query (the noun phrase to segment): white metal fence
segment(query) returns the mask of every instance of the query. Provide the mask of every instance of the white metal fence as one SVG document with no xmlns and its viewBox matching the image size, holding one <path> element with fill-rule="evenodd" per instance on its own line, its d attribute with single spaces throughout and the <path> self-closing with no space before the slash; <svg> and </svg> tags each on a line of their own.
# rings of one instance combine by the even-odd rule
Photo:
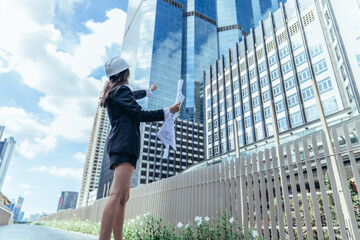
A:
<svg viewBox="0 0 360 240">
<path fill-rule="evenodd" d="M 359 138 L 360 134 L 360 123 L 356 121 L 331 129 L 335 154 L 331 156 L 323 133 L 317 133 L 313 135 L 269 149 L 249 155 L 240 159 L 225 162 L 194 171 L 179 174 L 173 177 L 131 189 L 130 196 L 126 209 L 125 218 L 132 218 L 137 215 L 150 211 L 157 217 L 162 217 L 164 221 L 175 224 L 179 222 L 186 223 L 193 220 L 195 216 L 204 216 L 215 217 L 217 212 L 227 209 L 244 227 L 245 231 L 256 231 L 267 239 L 359 239 L 360 202 L 353 201 L 360 195 L 349 189 L 347 182 L 352 177 L 360 190 L 359 164 L 360 152 Z M 347 186 L 339 190 L 335 183 L 337 180 L 331 162 L 333 159 L 338 164 L 340 179 Z M 69 217 L 78 212 L 85 212 L 80 209 L 76 209 L 46 217 L 47 221 L 58 216 Z M 96 212 L 101 213 L 105 202 L 104 199 L 95 202 Z M 86 216 L 96 216 L 93 221 L 101 221 L 101 214 L 92 214 L 87 213 Z M 86 211 L 91 211 L 91 207 Z"/>
</svg>

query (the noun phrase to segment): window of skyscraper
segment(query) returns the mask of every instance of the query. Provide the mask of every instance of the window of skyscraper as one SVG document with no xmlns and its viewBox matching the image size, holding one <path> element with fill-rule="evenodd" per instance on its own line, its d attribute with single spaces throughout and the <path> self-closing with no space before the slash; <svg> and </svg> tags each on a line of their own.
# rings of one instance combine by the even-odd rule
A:
<svg viewBox="0 0 360 240">
<path fill-rule="evenodd" d="M 250 106 L 249 102 L 245 102 L 243 106 L 244 106 L 244 111 L 245 113 L 249 111 L 250 111 Z"/>
<path fill-rule="evenodd" d="M 208 151 L 209 157 L 212 157 L 212 150 L 211 147 Z"/>
<path fill-rule="evenodd" d="M 283 74 L 285 74 L 292 70 L 292 66 L 290 61 L 289 61 L 283 65 L 282 68 Z"/>
<path fill-rule="evenodd" d="M 228 116 L 228 121 L 233 120 L 233 113 L 231 110 L 229 113 L 228 111 L 227 118 Z"/>
<path fill-rule="evenodd" d="M 238 117 L 241 113 L 241 108 L 239 105 L 237 108 L 236 106 L 235 112 L 235 116 Z"/>
<path fill-rule="evenodd" d="M 261 73 L 266 70 L 266 64 L 267 63 L 264 62 L 260 63 L 259 68 L 260 73 Z"/>
<path fill-rule="evenodd" d="M 296 66 L 298 66 L 298 67 L 304 63 L 306 62 L 306 57 L 305 52 L 302 52 L 302 53 L 295 57 Z"/>
<path fill-rule="evenodd" d="M 279 84 L 273 87 L 273 93 L 275 97 L 281 94 L 281 85 Z"/>
<path fill-rule="evenodd" d="M 228 86 L 226 88 L 226 93 L 227 95 L 231 94 L 231 88 L 232 87 Z"/>
<path fill-rule="evenodd" d="M 266 119 L 270 118 L 271 117 L 270 108 L 271 107 L 266 107 L 264 110 L 264 114 Z"/>
<path fill-rule="evenodd" d="M 289 54 L 289 50 L 287 46 L 286 46 L 280 50 L 280 58 L 282 59 L 288 55 Z"/>
<path fill-rule="evenodd" d="M 336 101 L 335 97 L 331 97 L 333 98 L 328 99 L 324 101 L 323 100 L 324 111 L 326 115 L 330 114 L 337 111 L 338 109 L 337 101 Z"/>
<path fill-rule="evenodd" d="M 222 125 L 223 124 L 225 123 L 225 115 L 221 115 L 220 120 Z"/>
<path fill-rule="evenodd" d="M 306 112 L 307 120 L 310 121 L 314 120 L 319 118 L 319 114 L 318 109 L 316 105 L 311 105 L 313 106 L 306 107 L 305 112 Z"/>
<path fill-rule="evenodd" d="M 253 108 L 257 107 L 258 105 L 259 107 L 259 97 L 257 96 L 253 98 Z"/>
<path fill-rule="evenodd" d="M 308 87 L 302 90 L 302 94 L 303 100 L 304 102 L 310 99 L 314 98 L 314 93 L 311 85 L 310 87 Z"/>
<path fill-rule="evenodd" d="M 228 127 L 228 132 L 231 133 L 233 132 L 233 125 L 231 123 Z"/>
<path fill-rule="evenodd" d="M 278 126 L 280 131 L 284 131 L 288 129 L 287 124 L 286 118 L 285 117 L 278 120 Z"/>
<path fill-rule="evenodd" d="M 298 75 L 300 83 L 302 83 L 308 80 L 310 80 L 310 73 L 308 69 L 304 69 L 306 70 L 301 71 Z"/>
<path fill-rule="evenodd" d="M 224 98 L 224 93 L 225 92 L 221 91 L 220 90 L 219 95 L 220 100 Z"/>
<path fill-rule="evenodd" d="M 255 123 L 257 123 L 261 121 L 261 115 L 259 111 L 255 113 L 254 116 Z"/>
<path fill-rule="evenodd" d="M 241 81 L 243 85 L 244 84 L 247 82 L 247 76 L 245 75 L 241 77 Z"/>
<path fill-rule="evenodd" d="M 208 137 L 208 143 L 211 144 L 212 142 L 212 136 L 210 134 Z"/>
<path fill-rule="evenodd" d="M 275 104 L 276 112 L 279 113 L 284 111 L 284 105 L 282 101 L 278 102 Z"/>
<path fill-rule="evenodd" d="M 255 69 L 255 68 L 251 70 L 250 73 L 250 79 L 254 78 L 256 74 Z"/>
<path fill-rule="evenodd" d="M 302 124 L 301 114 L 300 112 L 296 112 L 296 113 L 291 114 L 291 121 L 292 127 L 295 127 L 301 124 Z"/>
<path fill-rule="evenodd" d="M 246 128 L 251 126 L 251 117 L 249 116 L 245 118 L 245 126 Z"/>
<path fill-rule="evenodd" d="M 271 79 L 272 81 L 276 80 L 279 76 L 278 69 L 276 69 L 272 71 L 271 74 Z"/>
<path fill-rule="evenodd" d="M 235 104 L 236 102 L 237 104 L 240 100 L 240 94 L 238 93 L 236 93 L 234 97 Z"/>
<path fill-rule="evenodd" d="M 294 94 L 288 97 L 288 104 L 290 108 L 296 106 L 298 103 L 298 98 L 297 94 Z"/>
<path fill-rule="evenodd" d="M 285 89 L 288 90 L 292 89 L 295 85 L 294 77 L 290 77 L 289 79 L 285 80 Z"/>
<path fill-rule="evenodd" d="M 276 57 L 277 56 L 273 55 L 269 58 L 269 62 L 270 66 L 273 66 L 276 62 Z"/>
<path fill-rule="evenodd" d="M 207 106 L 210 107 L 211 107 L 211 99 L 210 97 L 207 101 Z"/>
<path fill-rule="evenodd" d="M 261 78 L 260 83 L 261 81 L 261 86 L 263 87 L 267 85 L 268 84 L 267 77 L 268 76 L 265 76 Z"/>
<path fill-rule="evenodd" d="M 251 85 L 251 92 L 254 93 L 257 89 L 257 83 L 256 82 L 252 84 Z"/>
<path fill-rule="evenodd" d="M 218 132 L 214 132 L 214 140 L 217 141 L 219 139 Z"/>
<path fill-rule="evenodd" d="M 220 105 L 220 112 L 223 112 L 225 109 L 224 102 L 221 102 Z"/>
<path fill-rule="evenodd" d="M 236 89 L 240 86 L 239 85 L 238 81 L 234 81 L 234 85 L 233 83 L 234 89 Z"/>
<path fill-rule="evenodd" d="M 243 89 L 242 92 L 243 98 L 247 97 L 249 94 L 249 92 L 247 88 Z"/>
<path fill-rule="evenodd" d="M 330 78 L 331 77 L 329 77 L 325 78 L 326 79 L 320 81 L 319 83 L 318 81 L 318 85 L 319 91 L 321 94 L 329 91 L 332 90 L 332 84 Z"/>
<path fill-rule="evenodd" d="M 262 94 L 263 98 L 263 102 L 265 102 L 269 100 L 270 98 L 269 91 L 268 90 L 266 91 Z"/>
<path fill-rule="evenodd" d="M 211 110 L 208 110 L 207 114 L 208 118 L 211 118 Z"/>
<path fill-rule="evenodd" d="M 318 75 L 322 73 L 327 70 L 327 64 L 325 60 L 326 59 L 323 59 L 318 62 L 314 64 L 314 71 L 316 75 Z"/>
<path fill-rule="evenodd" d="M 310 51 L 311 57 L 314 57 L 320 54 L 320 52 L 321 54 L 323 50 L 322 49 L 322 45 L 320 44 L 318 45 L 316 45 L 310 48 Z"/>
<path fill-rule="evenodd" d="M 229 97 L 226 101 L 227 107 L 231 107 L 232 105 L 232 99 L 230 98 Z"/>
</svg>

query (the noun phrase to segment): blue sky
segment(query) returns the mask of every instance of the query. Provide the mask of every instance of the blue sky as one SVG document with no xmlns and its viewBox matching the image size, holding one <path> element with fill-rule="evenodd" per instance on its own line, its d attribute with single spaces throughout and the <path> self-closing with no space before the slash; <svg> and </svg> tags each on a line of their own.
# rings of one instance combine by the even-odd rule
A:
<svg viewBox="0 0 360 240">
<path fill-rule="evenodd" d="M 87 146 L 100 92 L 106 79 L 103 67 L 104 62 L 109 58 L 120 54 L 122 40 L 126 18 L 127 0 L 46 0 L 41 1 L 13 0 L 15 1 L 0 1 L 0 36 L 0 107 L 0 125 L 5 126 L 5 137 L 14 136 L 17 142 L 15 151 L 10 163 L 5 181 L 1 190 L 10 200 L 24 197 L 23 211 L 25 211 L 25 217 L 37 213 L 52 213 L 56 211 L 61 191 L 79 191 Z"/>
</svg>

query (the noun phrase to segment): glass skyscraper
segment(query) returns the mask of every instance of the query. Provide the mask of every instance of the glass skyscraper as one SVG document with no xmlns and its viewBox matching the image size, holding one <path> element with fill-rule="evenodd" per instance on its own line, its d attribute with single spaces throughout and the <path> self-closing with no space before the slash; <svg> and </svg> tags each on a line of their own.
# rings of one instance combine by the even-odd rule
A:
<svg viewBox="0 0 360 240">
<path fill-rule="evenodd" d="M 157 82 L 159 87 L 152 98 L 146 98 L 138 102 L 146 109 L 155 109 L 167 107 L 174 104 L 176 94 L 177 82 L 180 78 L 186 80 L 183 92 L 186 97 L 181 109 L 180 118 L 199 123 L 203 123 L 203 71 L 245 35 L 249 33 L 250 28 L 256 26 L 261 19 L 267 16 L 269 11 L 276 9 L 282 0 L 254 0 L 248 1 L 230 0 L 133 0 L 128 3 L 127 18 L 121 56 L 129 62 L 131 71 L 130 84 L 133 89 L 144 89 Z"/>
<path fill-rule="evenodd" d="M 359 113 L 359 99 L 356 89 L 356 83 L 350 72 L 358 71 L 357 66 L 352 66 L 347 62 L 345 52 L 347 45 L 341 42 L 341 34 L 335 27 L 337 23 L 335 18 L 326 16 L 330 11 L 327 1 L 300 0 L 287 2 L 263 21 L 241 41 L 207 70 L 204 77 L 205 85 L 206 114 L 205 135 L 208 158 L 235 157 L 235 139 L 234 128 L 237 126 L 240 151 L 248 153 L 252 150 L 257 151 L 262 148 L 271 146 L 274 142 L 273 123 L 278 125 L 281 143 L 299 138 L 301 136 L 321 130 L 319 115 L 312 86 L 311 79 L 315 80 L 318 86 L 323 107 L 329 125 L 341 122 Z M 274 104 L 274 117 L 269 108 Z M 238 121 L 234 127 L 234 119 Z"/>
</svg>

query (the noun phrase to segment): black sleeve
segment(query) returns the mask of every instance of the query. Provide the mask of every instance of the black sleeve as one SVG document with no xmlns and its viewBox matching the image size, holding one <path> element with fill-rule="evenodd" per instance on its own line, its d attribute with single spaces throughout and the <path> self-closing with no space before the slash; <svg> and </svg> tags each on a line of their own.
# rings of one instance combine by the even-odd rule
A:
<svg viewBox="0 0 360 240">
<path fill-rule="evenodd" d="M 146 90 L 138 90 L 136 91 L 132 91 L 133 95 L 136 100 L 144 98 L 146 95 Z"/>
<path fill-rule="evenodd" d="M 139 104 L 136 101 L 132 92 L 128 86 L 122 85 L 114 92 L 113 99 L 116 104 L 120 105 L 121 109 L 127 113 L 128 115 L 137 120 L 141 122 L 147 122 L 160 121 L 164 120 L 164 113 L 163 109 L 158 110 L 148 111 L 143 110 Z"/>
</svg>

